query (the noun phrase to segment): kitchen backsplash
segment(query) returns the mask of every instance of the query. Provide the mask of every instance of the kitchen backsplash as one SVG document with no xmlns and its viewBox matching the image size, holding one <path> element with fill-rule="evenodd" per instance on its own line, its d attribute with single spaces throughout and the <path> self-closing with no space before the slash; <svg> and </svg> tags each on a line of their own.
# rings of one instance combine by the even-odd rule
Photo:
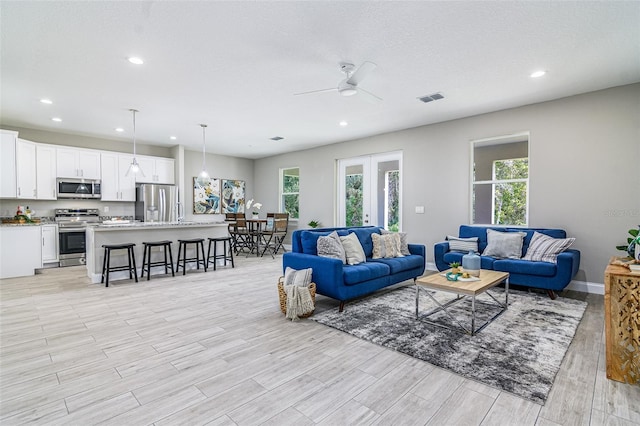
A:
<svg viewBox="0 0 640 426">
<path fill-rule="evenodd" d="M 55 215 L 55 209 L 60 208 L 98 208 L 100 216 L 113 217 L 133 217 L 135 214 L 135 206 L 133 202 L 104 202 L 93 200 L 50 200 L 0 199 L 0 217 L 14 217 L 18 205 L 30 208 L 33 217 L 51 217 Z"/>
</svg>

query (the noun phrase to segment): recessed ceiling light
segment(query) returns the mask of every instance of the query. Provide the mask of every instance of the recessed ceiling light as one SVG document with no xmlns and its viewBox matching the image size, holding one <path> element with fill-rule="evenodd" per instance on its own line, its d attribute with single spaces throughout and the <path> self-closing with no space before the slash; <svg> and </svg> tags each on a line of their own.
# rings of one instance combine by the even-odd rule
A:
<svg viewBox="0 0 640 426">
<path fill-rule="evenodd" d="M 270 139 L 270 140 L 277 141 L 283 140 L 284 138 L 279 136 L 275 136 L 271 138 Z"/>
<path fill-rule="evenodd" d="M 342 121 L 340 121 L 339 124 L 340 126 L 345 127 L 348 125 L 348 122 L 344 120 Z"/>
<path fill-rule="evenodd" d="M 51 120 L 55 122 L 62 122 L 62 119 L 58 117 L 53 117 Z"/>
<path fill-rule="evenodd" d="M 141 58 L 137 57 L 129 57 L 128 60 L 130 63 L 138 65 L 142 65 L 144 62 Z"/>
<path fill-rule="evenodd" d="M 50 99 L 42 98 L 44 99 L 40 99 L 40 102 L 44 104 L 48 104 L 49 105 L 53 103 Z"/>
<path fill-rule="evenodd" d="M 538 78 L 543 76 L 547 73 L 545 72 L 547 71 L 541 70 L 531 73 L 530 76 L 532 78 Z"/>
<path fill-rule="evenodd" d="M 124 132 L 124 129 L 119 127 L 114 129 L 116 130 L 114 131 L 119 132 Z"/>
<path fill-rule="evenodd" d="M 170 136 L 169 139 L 171 140 L 175 140 L 178 138 L 175 136 Z"/>
</svg>

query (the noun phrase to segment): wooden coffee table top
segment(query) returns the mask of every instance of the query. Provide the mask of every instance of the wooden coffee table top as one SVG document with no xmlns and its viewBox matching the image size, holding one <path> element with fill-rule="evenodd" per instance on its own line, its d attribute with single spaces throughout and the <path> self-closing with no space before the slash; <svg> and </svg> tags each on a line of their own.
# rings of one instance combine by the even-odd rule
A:
<svg viewBox="0 0 640 426">
<path fill-rule="evenodd" d="M 440 272 L 427 276 L 420 277 L 416 280 L 416 284 L 432 289 L 473 296 L 477 295 L 503 282 L 509 277 L 509 273 L 482 269 L 480 273 L 480 281 L 450 281 L 440 274 L 450 272 L 450 270 Z"/>
</svg>

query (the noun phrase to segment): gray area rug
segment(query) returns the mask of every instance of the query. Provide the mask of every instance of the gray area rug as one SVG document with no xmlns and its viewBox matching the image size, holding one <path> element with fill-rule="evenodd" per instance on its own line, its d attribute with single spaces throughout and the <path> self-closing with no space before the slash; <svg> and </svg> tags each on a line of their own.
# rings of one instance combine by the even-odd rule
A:
<svg viewBox="0 0 640 426">
<path fill-rule="evenodd" d="M 501 390 L 507 391 L 540 404 L 544 404 L 566 352 L 587 306 L 586 302 L 560 297 L 554 301 L 542 295 L 518 291 L 509 291 L 509 309 L 475 336 L 429 324 L 415 318 L 415 286 L 406 286 L 389 291 L 377 293 L 361 300 L 346 304 L 343 314 L 333 309 L 311 316 L 314 320 L 360 338 L 406 354 Z M 486 294 L 477 297 L 477 324 L 481 324 L 498 312 L 499 308 Z M 454 316 L 465 325 L 470 324 L 471 300 L 466 298 L 450 307 Z M 436 305 L 426 294 L 426 289 L 420 289 L 420 312 L 425 313 Z M 443 313 L 438 313 L 428 318 L 434 322 L 451 325 L 451 320 Z M 441 302 L 452 299 L 453 295 L 441 292 L 430 293 Z M 504 289 L 497 288 L 490 291 L 499 301 L 504 302 Z"/>
</svg>

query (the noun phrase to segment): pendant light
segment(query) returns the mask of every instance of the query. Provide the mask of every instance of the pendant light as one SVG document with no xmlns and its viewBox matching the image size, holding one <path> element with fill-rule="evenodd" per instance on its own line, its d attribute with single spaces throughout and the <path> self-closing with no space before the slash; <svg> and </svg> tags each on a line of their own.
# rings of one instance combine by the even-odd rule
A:
<svg viewBox="0 0 640 426">
<path fill-rule="evenodd" d="M 125 176 L 129 176 L 131 174 L 135 175 L 139 173 L 143 177 L 145 176 L 137 161 L 136 156 L 136 125 L 135 114 L 139 111 L 134 109 L 130 109 L 133 115 L 133 157 L 132 162 L 129 167 L 125 175 Z"/>
<path fill-rule="evenodd" d="M 201 186 L 205 186 L 209 179 L 209 175 L 206 169 L 206 151 L 205 134 L 205 130 L 207 126 L 206 124 L 200 124 L 203 133 L 202 152 L 203 157 L 202 160 L 202 169 L 198 178 L 198 182 Z"/>
</svg>

